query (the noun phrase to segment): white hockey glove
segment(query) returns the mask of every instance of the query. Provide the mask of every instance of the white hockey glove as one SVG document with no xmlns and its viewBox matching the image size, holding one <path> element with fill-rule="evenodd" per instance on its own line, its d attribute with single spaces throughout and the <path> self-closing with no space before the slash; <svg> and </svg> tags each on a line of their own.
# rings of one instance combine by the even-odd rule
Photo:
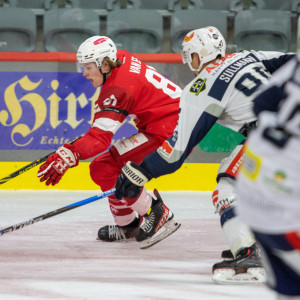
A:
<svg viewBox="0 0 300 300">
<path fill-rule="evenodd" d="M 147 171 L 147 170 L 131 161 L 128 161 L 122 169 L 122 173 L 119 176 L 115 187 L 116 189 L 115 195 L 118 200 L 120 200 L 123 198 L 137 198 L 139 195 L 144 185 L 154 177 Z"/>
</svg>

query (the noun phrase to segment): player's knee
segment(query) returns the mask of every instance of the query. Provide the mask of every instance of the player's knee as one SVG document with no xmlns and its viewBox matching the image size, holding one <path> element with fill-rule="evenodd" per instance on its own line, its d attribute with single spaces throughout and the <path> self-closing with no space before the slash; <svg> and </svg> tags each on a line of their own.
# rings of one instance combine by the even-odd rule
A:
<svg viewBox="0 0 300 300">
<path fill-rule="evenodd" d="M 219 181 L 217 186 L 213 192 L 212 197 L 213 204 L 217 212 L 218 212 L 221 216 L 225 209 L 232 207 L 235 203 L 236 199 L 236 194 L 234 188 L 234 180 L 230 178 L 222 177 L 221 177 Z"/>
<path fill-rule="evenodd" d="M 103 173 L 98 171 L 104 168 L 103 164 L 101 162 L 97 162 L 93 161 L 90 165 L 89 167 L 90 169 L 90 174 L 91 178 L 96 184 L 100 185 L 102 181 L 102 177 L 104 177 L 100 175 L 103 175 L 100 173 Z"/>
<path fill-rule="evenodd" d="M 115 184 L 120 171 L 118 168 L 114 167 L 110 161 L 100 160 L 101 161 L 94 160 L 90 165 L 90 174 L 91 178 L 96 184 L 100 186 L 102 190 L 106 190 L 112 188 Z"/>
</svg>

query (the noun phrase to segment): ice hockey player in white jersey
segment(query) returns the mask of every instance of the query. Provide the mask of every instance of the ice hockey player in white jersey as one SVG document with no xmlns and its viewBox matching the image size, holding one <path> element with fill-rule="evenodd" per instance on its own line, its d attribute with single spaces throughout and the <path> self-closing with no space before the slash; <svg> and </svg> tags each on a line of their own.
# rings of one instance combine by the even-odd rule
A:
<svg viewBox="0 0 300 300">
<path fill-rule="evenodd" d="M 254 110 L 258 117 L 258 127 L 250 133 L 245 148 L 244 161 L 238 174 L 236 187 L 238 199 L 237 212 L 242 220 L 250 226 L 267 256 L 265 260 L 268 281 L 268 285 L 278 293 L 278 299 L 300 299 L 300 187 L 299 180 L 300 158 L 299 154 L 300 144 L 300 54 L 277 71 L 261 94 L 254 100 Z"/>
<path fill-rule="evenodd" d="M 143 185 L 152 178 L 175 172 L 183 163 L 192 150 L 205 136 L 216 122 L 246 136 L 250 128 L 255 127 L 256 117 L 252 110 L 253 100 L 257 93 L 259 86 L 267 83 L 272 73 L 294 56 L 277 52 L 245 51 L 226 55 L 226 43 L 219 30 L 213 27 L 206 27 L 191 31 L 185 36 L 182 46 L 182 55 L 183 63 L 187 63 L 196 77 L 184 88 L 180 101 L 180 112 L 177 126 L 172 136 L 156 151 L 150 154 L 139 166 L 129 161 L 116 182 L 116 198 L 126 197 L 131 198 L 148 196 Z M 220 216 L 220 220 L 223 231 L 231 251 L 223 251 L 222 256 L 225 260 L 213 266 L 213 281 L 220 283 L 244 283 L 263 282 L 265 278 L 260 258 L 260 250 L 253 235 L 247 226 L 241 223 L 234 210 L 236 202 L 236 193 L 234 187 L 235 178 L 243 157 L 243 142 L 232 151 L 231 155 L 221 161 L 217 176 L 217 186 L 213 192 L 212 200 L 216 211 Z M 133 178 L 143 178 L 142 184 Z"/>
</svg>

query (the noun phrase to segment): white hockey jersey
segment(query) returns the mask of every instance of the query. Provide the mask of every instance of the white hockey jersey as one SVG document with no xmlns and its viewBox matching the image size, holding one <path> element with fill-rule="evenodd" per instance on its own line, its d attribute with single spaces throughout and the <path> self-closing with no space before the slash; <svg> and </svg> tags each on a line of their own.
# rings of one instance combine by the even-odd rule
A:
<svg viewBox="0 0 300 300">
<path fill-rule="evenodd" d="M 227 55 L 223 58 L 212 62 L 192 81 L 184 88 L 180 101 L 180 111 L 178 123 L 173 135 L 159 148 L 157 152 L 146 158 L 145 162 L 152 175 L 156 177 L 173 172 L 179 168 L 195 146 L 202 140 L 216 122 L 233 130 L 238 132 L 245 124 L 250 123 L 256 120 L 256 116 L 253 112 L 253 99 L 257 94 L 259 86 L 267 83 L 271 74 L 293 56 L 277 52 L 247 51 L 241 52 Z"/>
<path fill-rule="evenodd" d="M 250 135 L 246 144 L 244 160 L 237 182 L 237 190 L 239 198 L 238 212 L 242 219 L 258 232 L 273 234 L 279 234 L 289 231 L 300 230 L 300 187 L 299 180 L 300 158 L 299 152 L 300 146 L 300 54 L 296 57 L 276 72 L 264 90 L 255 101 L 255 105 L 259 103 L 277 102 L 277 111 L 261 111 L 259 115 L 259 126 Z"/>
</svg>

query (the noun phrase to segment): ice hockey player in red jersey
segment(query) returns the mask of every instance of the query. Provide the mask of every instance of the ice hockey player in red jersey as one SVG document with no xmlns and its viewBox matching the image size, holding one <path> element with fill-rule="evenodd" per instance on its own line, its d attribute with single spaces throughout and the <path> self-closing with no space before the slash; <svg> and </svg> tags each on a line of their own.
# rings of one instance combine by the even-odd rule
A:
<svg viewBox="0 0 300 300">
<path fill-rule="evenodd" d="M 102 87 L 99 97 L 95 104 L 93 124 L 87 133 L 72 144 L 66 144 L 58 148 L 55 154 L 51 155 L 38 171 L 38 176 L 41 182 L 45 181 L 47 185 L 56 185 L 69 168 L 77 166 L 80 159 L 85 160 L 99 154 L 90 165 L 90 174 L 93 181 L 104 191 L 112 189 L 123 166 L 130 160 L 138 164 L 149 154 L 158 148 L 172 134 L 177 122 L 181 88 L 127 51 L 123 50 L 117 50 L 115 44 L 110 38 L 103 36 L 95 36 L 88 39 L 80 45 L 77 54 L 77 64 L 83 75 L 95 88 Z M 98 239 L 106 241 L 113 241 L 135 237 L 140 242 L 151 237 L 162 227 L 173 227 L 167 232 L 171 234 L 181 225 L 174 221 L 172 212 L 166 207 L 157 193 L 157 199 L 146 197 L 141 201 L 129 198 L 118 200 L 113 196 L 109 197 L 109 203 L 116 225 L 107 225 L 98 230 Z M 118 141 L 109 148 L 113 136 L 128 115 L 132 117 L 138 130 L 136 135 Z M 138 231 L 142 221 L 153 227 L 147 236 Z"/>
</svg>

